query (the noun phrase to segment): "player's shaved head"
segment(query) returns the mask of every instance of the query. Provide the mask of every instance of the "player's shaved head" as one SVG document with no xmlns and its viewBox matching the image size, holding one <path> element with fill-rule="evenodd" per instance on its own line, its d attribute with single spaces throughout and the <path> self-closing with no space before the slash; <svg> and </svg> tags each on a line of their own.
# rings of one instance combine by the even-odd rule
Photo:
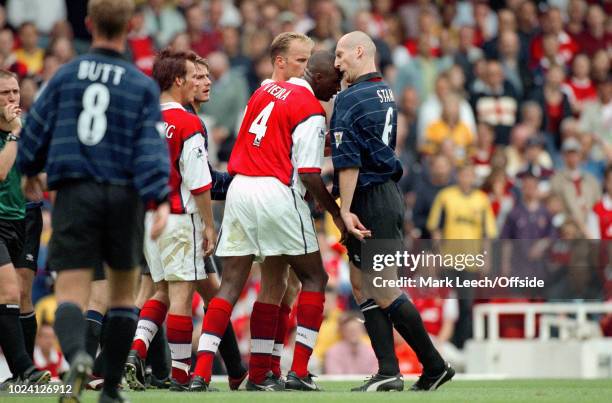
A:
<svg viewBox="0 0 612 403">
<path fill-rule="evenodd" d="M 376 71 L 375 57 L 376 55 L 376 47 L 372 39 L 365 33 L 361 31 L 353 31 L 343 36 L 339 41 L 336 47 L 335 58 L 335 67 L 339 69 L 344 75 L 344 77 L 349 84 L 355 81 L 359 76 Z"/>
<path fill-rule="evenodd" d="M 334 67 L 334 55 L 328 51 L 317 51 L 312 54 L 309 59 L 304 73 L 304 77 L 312 87 L 316 97 L 320 100 L 327 101 L 340 90 L 341 73 Z"/>
<path fill-rule="evenodd" d="M 365 33 L 361 31 L 354 31 L 345 35 L 339 40 L 338 45 L 342 44 L 345 47 L 350 50 L 354 50 L 358 47 L 362 47 L 366 58 L 370 58 L 374 59 L 376 51 L 376 47 L 372 39 Z"/>
</svg>

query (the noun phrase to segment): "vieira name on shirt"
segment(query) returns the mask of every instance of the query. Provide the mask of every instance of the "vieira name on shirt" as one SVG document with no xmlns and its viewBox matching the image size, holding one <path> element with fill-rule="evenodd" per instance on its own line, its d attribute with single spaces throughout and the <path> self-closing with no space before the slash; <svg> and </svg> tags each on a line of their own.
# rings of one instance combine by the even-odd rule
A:
<svg viewBox="0 0 612 403">
<path fill-rule="evenodd" d="M 264 90 L 276 98 L 280 100 L 286 100 L 289 95 L 291 92 L 291 90 L 282 87 L 274 83 L 271 83 L 264 87 Z"/>
</svg>

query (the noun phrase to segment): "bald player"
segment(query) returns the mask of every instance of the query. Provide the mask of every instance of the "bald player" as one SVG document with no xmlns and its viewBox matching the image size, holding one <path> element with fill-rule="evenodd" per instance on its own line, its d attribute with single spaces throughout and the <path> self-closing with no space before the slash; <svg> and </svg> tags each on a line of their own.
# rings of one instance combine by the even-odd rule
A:
<svg viewBox="0 0 612 403">
<path fill-rule="evenodd" d="M 232 310 L 248 278 L 253 260 L 262 261 L 269 257 L 279 257 L 285 265 L 290 264 L 302 284 L 298 302 L 296 340 L 292 366 L 285 385 L 269 374 L 258 379 L 249 378 L 246 389 L 263 391 L 296 390 L 319 390 L 307 368 L 323 317 L 324 292 L 328 277 L 324 269 L 309 208 L 303 198 L 307 189 L 333 217 L 340 231 L 344 231 L 339 208 L 327 190 L 320 175 L 320 169 L 325 138 L 325 114 L 318 100 L 329 100 L 340 89 L 340 74 L 334 67 L 332 54 L 328 52 L 316 52 L 309 60 L 303 79 L 293 78 L 284 82 L 277 81 L 264 84 L 251 96 L 228 166 L 228 171 L 235 176 L 229 189 L 217 251 L 218 256 L 224 257 L 224 271 L 219 291 L 210 303 L 204 321 L 198 349 L 198 358 L 191 386 L 192 391 L 204 391 L 209 389 L 213 361 L 220 339 L 229 321 Z M 268 304 L 257 335 L 251 335 L 261 341 L 253 345 L 252 354 L 270 350 L 276 328 L 278 305 Z"/>
<path fill-rule="evenodd" d="M 258 354 L 250 354 L 249 371 L 251 380 L 261 380 L 271 371 L 273 377 L 282 383 L 280 363 L 282 352 L 287 335 L 292 307 L 299 292 L 301 285 L 295 273 L 289 269 L 284 259 L 280 257 L 269 257 L 260 264 L 262 276 L 261 287 L 251 315 L 250 325 L 251 335 L 257 335 L 262 333 L 262 317 L 267 314 L 267 308 L 273 305 L 278 307 L 278 318 L 276 322 L 276 332 L 272 336 L 274 343 L 267 343 L 263 349 L 260 340 L 256 337 L 251 338 L 252 349 L 259 345 Z M 284 32 L 275 37 L 270 48 L 270 55 L 273 66 L 273 73 L 271 78 L 263 81 L 262 86 L 275 81 L 286 81 L 296 77 L 302 77 L 314 45 L 313 41 L 305 35 L 293 32 Z"/>
<path fill-rule="evenodd" d="M 349 87 L 336 97 L 331 122 L 332 157 L 334 166 L 334 193 L 341 197 L 341 215 L 350 236 L 346 243 L 350 262 L 351 281 L 354 295 L 364 315 L 366 328 L 379 363 L 379 372 L 353 391 L 374 391 L 403 390 L 403 380 L 394 351 L 393 326 L 415 352 L 423 366 L 423 374 L 410 390 L 433 390 L 452 378 L 455 372 L 442 358 L 433 345 L 425 329 L 418 311 L 399 288 L 377 288 L 372 286 L 373 272 L 369 264 L 362 261 L 362 245 L 365 227 L 370 231 L 373 239 L 402 241 L 403 235 L 403 199 L 396 182 L 402 177 L 402 167 L 395 154 L 397 111 L 393 93 L 377 71 L 375 63 L 376 48 L 370 37 L 363 32 L 355 31 L 341 37 L 336 48 L 335 65 L 343 74 Z M 390 279 L 397 278 L 397 267 L 389 267 L 379 273 Z"/>
</svg>

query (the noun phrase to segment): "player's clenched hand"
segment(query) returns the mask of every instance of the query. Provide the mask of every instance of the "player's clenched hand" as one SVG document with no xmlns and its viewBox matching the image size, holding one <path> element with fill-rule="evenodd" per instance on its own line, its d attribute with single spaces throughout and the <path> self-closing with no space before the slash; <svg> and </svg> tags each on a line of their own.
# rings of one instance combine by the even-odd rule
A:
<svg viewBox="0 0 612 403">
<path fill-rule="evenodd" d="M 164 229 L 167 223 L 168 218 L 170 213 L 170 208 L 169 203 L 166 202 L 159 205 L 156 210 L 154 214 L 153 223 L 151 229 L 151 239 L 155 240 L 160 236 Z"/>
<path fill-rule="evenodd" d="M 203 248 L 205 257 L 212 255 L 216 246 L 217 234 L 214 228 L 207 226 L 204 230 Z"/>
<path fill-rule="evenodd" d="M 8 129 L 14 134 L 18 134 L 22 126 L 22 123 L 20 118 L 21 114 L 21 108 L 16 104 L 7 104 L 2 110 L 2 117 L 8 126 Z"/>
<path fill-rule="evenodd" d="M 371 237 L 371 231 L 366 229 L 355 214 L 348 212 L 344 212 L 340 214 L 346 227 L 347 232 L 357 238 L 358 240 L 363 241 L 367 237 Z"/>
</svg>

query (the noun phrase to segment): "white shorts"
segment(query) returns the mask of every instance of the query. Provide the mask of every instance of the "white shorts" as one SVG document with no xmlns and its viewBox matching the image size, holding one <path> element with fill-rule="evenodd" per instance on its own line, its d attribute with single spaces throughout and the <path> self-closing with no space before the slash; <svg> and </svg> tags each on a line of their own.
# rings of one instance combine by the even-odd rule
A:
<svg viewBox="0 0 612 403">
<path fill-rule="evenodd" d="M 300 255 L 316 252 L 319 248 L 309 207 L 300 194 L 273 177 L 252 177 L 237 175 L 233 180 L 228 190 L 223 220 L 216 253 L 219 256 L 243 256 L 253 254 L 256 261 L 261 262 L 268 256 L 291 255 Z"/>
<path fill-rule="evenodd" d="M 202 246 L 203 242 L 203 224 L 199 214 L 170 214 L 166 227 L 157 240 L 152 240 L 150 236 L 150 230 L 153 223 L 154 212 L 147 212 L 145 218 L 145 229 L 144 254 L 154 282 L 164 281 L 193 281 L 207 278 L 204 262 L 204 258 Z"/>
</svg>

